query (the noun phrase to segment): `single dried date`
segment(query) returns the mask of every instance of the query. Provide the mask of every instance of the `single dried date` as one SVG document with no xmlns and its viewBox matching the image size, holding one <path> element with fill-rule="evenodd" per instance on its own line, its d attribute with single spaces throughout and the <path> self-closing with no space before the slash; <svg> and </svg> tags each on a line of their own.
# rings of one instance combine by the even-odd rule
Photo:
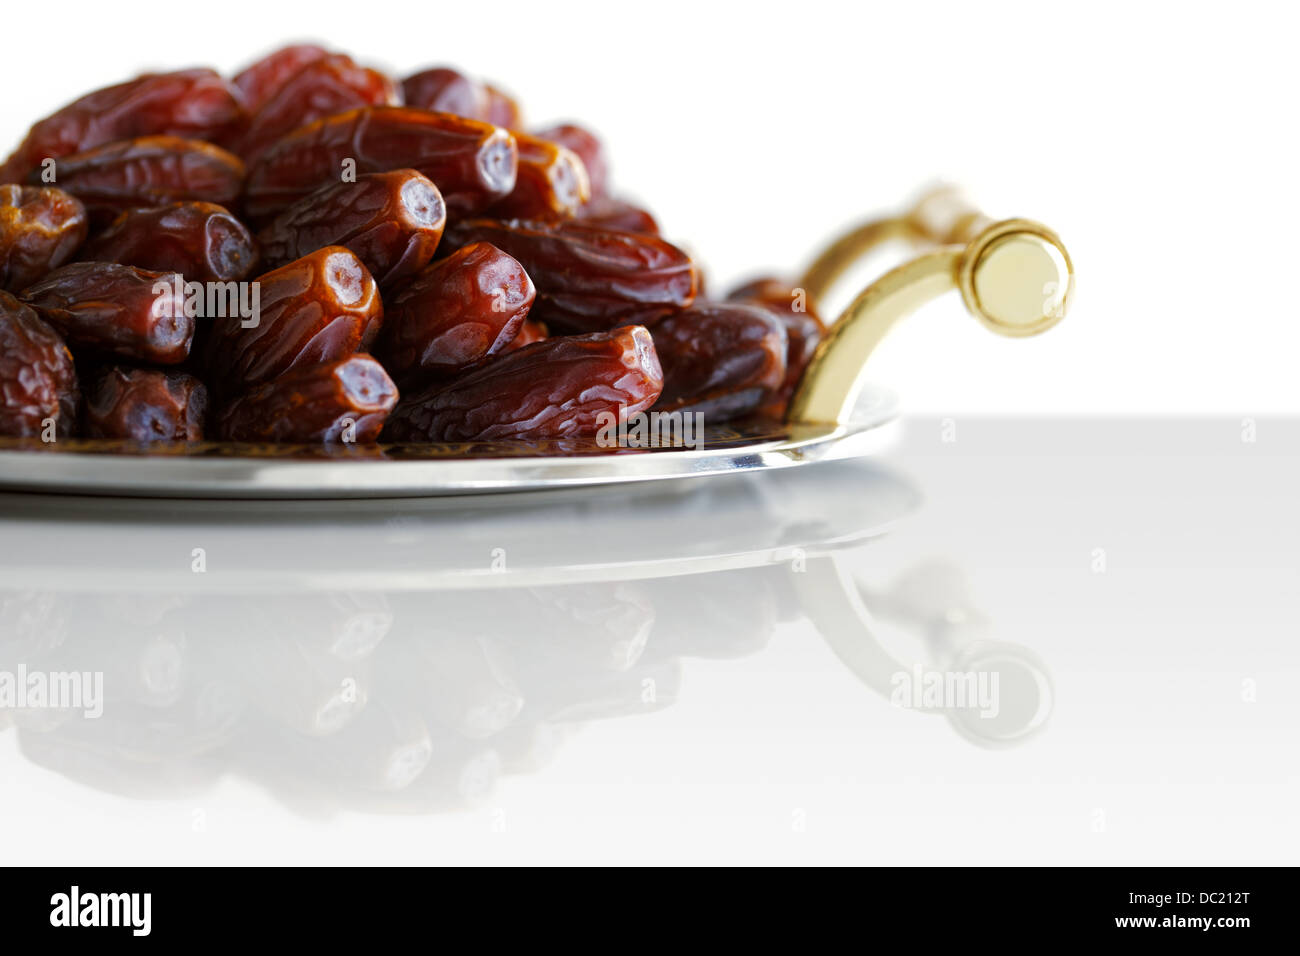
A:
<svg viewBox="0 0 1300 956">
<path fill-rule="evenodd" d="M 308 64 L 329 56 L 329 51 L 315 44 L 296 44 L 277 49 L 235 75 L 231 82 L 242 100 L 246 110 L 251 114 L 256 112 L 295 74 Z"/>
<path fill-rule="evenodd" d="M 664 386 L 656 410 L 700 412 L 715 423 L 753 413 L 776 393 L 784 380 L 787 339 L 783 323 L 767 309 L 759 306 L 727 303 L 704 303 L 687 308 L 652 323 L 649 327 L 663 370 Z"/>
<path fill-rule="evenodd" d="M 71 354 L 59 334 L 37 316 L 34 310 L 8 293 L 0 290 L 0 437 L 33 437 L 45 435 L 47 422 L 53 421 L 55 437 L 70 435 L 74 424 L 78 397 L 76 372 Z"/>
<path fill-rule="evenodd" d="M 240 142 L 239 153 L 246 163 L 252 164 L 265 150 L 282 136 L 312 121 L 364 106 L 399 105 L 400 99 L 396 85 L 390 78 L 375 70 L 360 66 L 347 55 L 333 54 L 309 62 L 287 78 L 260 106 L 252 116 Z"/>
<path fill-rule="evenodd" d="M 610 197 L 602 197 L 590 201 L 578 210 L 577 217 L 591 226 L 619 231 L 636 232 L 652 235 L 659 235 L 660 231 L 658 223 L 650 212 L 631 203 Z"/>
<path fill-rule="evenodd" d="M 404 386 L 409 380 L 458 372 L 504 350 L 518 333 L 533 302 L 536 290 L 521 265 L 513 258 L 488 243 L 473 243 L 420 271 L 387 299 L 384 327 L 376 351 L 388 369 Z"/>
<path fill-rule="evenodd" d="M 571 150 L 580 158 L 587 174 L 591 198 L 596 199 L 607 195 L 608 177 L 608 163 L 604 148 L 599 138 L 586 128 L 572 123 L 555 124 L 532 134 L 537 138 L 552 142 Z"/>
<path fill-rule="evenodd" d="M 297 368 L 337 361 L 369 346 L 378 333 L 384 312 L 375 282 L 358 257 L 347 249 L 331 245 L 258 277 L 259 313 L 252 321 L 234 315 L 215 319 L 204 357 L 208 383 L 220 396 L 231 396 Z"/>
<path fill-rule="evenodd" d="M 807 307 L 804 293 L 775 278 L 766 277 L 743 285 L 730 293 L 727 300 L 760 305 L 769 309 L 784 325 L 787 336 L 786 374 L 781 387 L 759 411 L 764 416 L 779 420 L 784 419 L 789 402 L 817 348 L 825 336 L 826 328 L 821 319 Z"/>
<path fill-rule="evenodd" d="M 614 324 L 644 322 L 688 305 L 696 298 L 698 273 L 688 254 L 656 236 L 605 229 L 574 220 L 553 222 L 478 219 L 456 222 L 447 230 L 445 242 L 453 248 L 477 241 L 488 241 L 519 261 L 537 287 L 537 300 L 531 315 L 561 333 L 578 333 L 610 329 Z"/>
<path fill-rule="evenodd" d="M 489 95 L 482 83 L 454 69 L 446 67 L 437 67 L 424 70 L 405 78 L 402 83 L 403 96 L 405 105 L 422 109 L 451 113 L 473 119 L 487 121 L 489 113 Z"/>
<path fill-rule="evenodd" d="M 511 134 L 490 124 L 449 114 L 404 107 L 364 107 L 311 123 L 281 138 L 263 153 L 249 171 L 245 192 L 245 211 L 257 221 L 267 219 L 321 186 L 339 180 L 347 163 L 357 175 L 403 168 L 416 169 L 434 182 L 442 194 L 449 213 L 466 216 L 509 194 L 516 182 L 517 147 Z"/>
<path fill-rule="evenodd" d="M 177 272 L 196 282 L 243 280 L 258 263 L 257 247 L 248 229 L 223 206 L 204 202 L 181 202 L 159 207 L 136 208 L 122 213 L 82 249 L 79 258 L 88 261 L 116 262 L 156 271 Z"/>
<path fill-rule="evenodd" d="M 648 331 L 635 326 L 586 335 L 550 338 L 501 356 L 446 385 L 436 385 L 399 403 L 390 416 L 384 437 L 396 441 L 543 440 L 594 436 L 600 428 L 602 412 L 612 414 L 620 421 L 653 405 L 663 386 L 662 372 Z"/>
<path fill-rule="evenodd" d="M 9 161 L 0 170 L 0 181 L 20 181 L 48 159 L 57 159 L 116 141 L 154 135 L 165 135 L 191 139 L 220 141 L 241 123 L 245 114 L 233 87 L 211 69 L 192 69 L 158 74 L 150 74 L 87 94 L 35 124 Z"/>
<path fill-rule="evenodd" d="M 435 185 L 424 175 L 410 168 L 359 176 L 355 182 L 338 182 L 321 187 L 281 213 L 257 235 L 264 264 L 273 269 L 328 245 L 341 245 L 353 251 L 382 286 L 416 272 L 430 261 L 441 238 L 446 220 L 445 204 Z"/>
<path fill-rule="evenodd" d="M 10 185 L 0 185 L 0 289 L 20 291 L 71 258 L 86 238 L 88 227 L 87 211 L 79 200 L 62 190 L 51 187 Z"/>
<path fill-rule="evenodd" d="M 23 297 L 42 317 L 59 331 L 73 348 L 114 355 L 150 364 L 171 365 L 180 363 L 188 356 L 195 329 L 194 316 L 186 314 L 182 278 L 176 273 L 150 271 L 116 263 L 78 262 L 58 268 L 24 291 Z"/>
<path fill-rule="evenodd" d="M 115 142 L 61 159 L 56 167 L 59 187 L 78 197 L 92 214 L 101 218 L 135 207 L 156 206 L 178 201 L 195 200 L 229 206 L 239 197 L 245 169 L 238 157 L 210 143 L 167 136 L 151 136 Z M 32 173 L 33 182 L 40 174 Z"/>
<path fill-rule="evenodd" d="M 194 376 L 181 372 L 111 366 L 100 371 L 86 390 L 86 399 L 82 417 L 82 433 L 83 437 L 139 441 L 198 441 L 202 439 L 207 406 L 207 392 L 202 383 Z"/>
<path fill-rule="evenodd" d="M 578 154 L 559 144 L 516 132 L 518 159 L 516 184 L 510 194 L 491 207 L 490 215 L 502 219 L 568 217 L 576 215 L 591 195 L 586 171 Z"/>
<path fill-rule="evenodd" d="M 234 399 L 218 415 L 218 431 L 224 440 L 254 442 L 343 442 L 371 443 L 377 440 L 389 412 L 398 401 L 397 389 L 382 366 L 368 355 L 357 355 L 288 373 L 256 387 Z"/>
</svg>

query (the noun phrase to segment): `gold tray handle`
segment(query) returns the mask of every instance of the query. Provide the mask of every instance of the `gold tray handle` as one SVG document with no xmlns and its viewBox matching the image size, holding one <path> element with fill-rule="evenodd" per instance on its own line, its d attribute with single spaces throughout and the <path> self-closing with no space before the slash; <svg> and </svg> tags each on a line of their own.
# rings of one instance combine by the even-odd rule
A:
<svg viewBox="0 0 1300 956">
<path fill-rule="evenodd" d="M 934 247 L 879 277 L 860 293 L 831 325 L 827 336 L 816 351 L 794 395 L 787 418 L 792 423 L 847 424 L 865 381 L 863 368 L 872 351 L 899 320 L 945 292 L 958 288 L 968 310 L 990 330 L 1010 337 L 1026 337 L 1046 331 L 1063 318 L 1073 295 L 1074 275 L 1071 259 L 1059 238 L 1044 226 L 1028 219 L 991 220 L 966 202 L 958 192 L 947 186 L 924 197 L 906 214 L 863 224 L 830 245 L 811 265 L 799 284 L 815 309 L 836 281 L 866 253 L 887 242 L 901 239 L 920 247 Z"/>
</svg>

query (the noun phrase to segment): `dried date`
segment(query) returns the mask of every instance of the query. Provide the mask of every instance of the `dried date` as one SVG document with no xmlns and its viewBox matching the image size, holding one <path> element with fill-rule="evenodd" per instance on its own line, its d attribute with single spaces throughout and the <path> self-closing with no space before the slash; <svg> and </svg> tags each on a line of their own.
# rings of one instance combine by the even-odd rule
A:
<svg viewBox="0 0 1300 956">
<path fill-rule="evenodd" d="M 358 354 L 327 363 L 291 372 L 256 387 L 234 399 L 218 416 L 218 431 L 224 440 L 254 442 L 346 442 L 371 443 L 377 440 L 389 412 L 397 402 L 398 390 L 381 365 L 370 356 Z"/>
<path fill-rule="evenodd" d="M 82 418 L 83 437 L 139 441 L 197 441 L 202 440 L 208 393 L 202 383 L 192 375 L 180 372 L 112 366 L 102 370 L 86 390 L 86 400 Z"/>
<path fill-rule="evenodd" d="M 70 434 L 74 425 L 78 397 L 76 372 L 71 354 L 59 334 L 37 316 L 34 310 L 6 292 L 0 291 L 0 437 L 36 437 L 45 434 L 47 422 L 54 421 L 56 438 Z"/>
<path fill-rule="evenodd" d="M 775 394 L 784 380 L 787 340 L 783 323 L 767 309 L 759 306 L 725 303 L 704 303 L 687 308 L 652 323 L 649 327 L 663 370 L 664 388 L 656 406 L 657 410 L 698 412 L 717 423 L 752 413 Z"/>
<path fill-rule="evenodd" d="M 537 300 L 531 315 L 562 334 L 606 330 L 619 323 L 644 322 L 688 305 L 695 299 L 698 279 L 696 268 L 687 254 L 659 237 L 607 229 L 572 220 L 553 222 L 475 219 L 452 224 L 445 236 L 449 246 L 458 247 L 476 241 L 488 241 L 519 261 L 537 287 Z"/>
<path fill-rule="evenodd" d="M 516 337 L 533 302 L 536 290 L 521 265 L 513 258 L 488 243 L 473 243 L 422 270 L 388 299 L 381 341 L 375 352 L 402 385 L 411 379 L 458 372 L 500 352 Z"/>
<path fill-rule="evenodd" d="M 234 281 L 246 278 L 257 264 L 257 247 L 248 229 L 223 206 L 202 202 L 181 202 L 158 207 L 132 209 L 122 213 L 103 231 L 82 249 L 79 258 L 88 261 L 114 262 L 156 271 L 177 272 L 194 281 Z"/>
<path fill-rule="evenodd" d="M 550 338 L 502 356 L 446 385 L 436 385 L 399 403 L 390 416 L 384 437 L 397 441 L 540 440 L 590 437 L 598 433 L 602 413 L 612 413 L 620 421 L 653 405 L 663 386 L 662 372 L 650 335 L 644 328 L 633 326 L 587 335 Z"/>
<path fill-rule="evenodd" d="M 502 349 L 503 354 L 516 351 L 523 347 L 548 338 L 546 326 L 542 323 L 531 318 L 526 318 L 513 339 Z"/>
<path fill-rule="evenodd" d="M 490 124 L 450 114 L 403 107 L 364 107 L 311 123 L 283 137 L 265 151 L 249 171 L 245 192 L 245 211 L 257 221 L 267 219 L 321 186 L 338 180 L 347 162 L 358 175 L 412 167 L 433 180 L 442 194 L 449 214 L 468 215 L 509 194 L 516 182 L 517 147 L 511 134 Z"/>
<path fill-rule="evenodd" d="M 421 71 L 404 79 L 402 85 L 405 105 L 422 109 L 451 113 L 461 116 L 487 122 L 489 113 L 489 96 L 482 83 L 454 69 L 445 67 L 436 67 Z"/>
<path fill-rule="evenodd" d="M 12 185 L 0 185 L 0 289 L 20 291 L 71 258 L 86 238 L 88 227 L 86 210 L 80 201 L 63 190 L 52 188 Z"/>
<path fill-rule="evenodd" d="M 216 318 L 205 351 L 208 384 L 222 397 L 236 394 L 297 368 L 337 361 L 369 346 L 378 333 L 384 312 L 375 282 L 358 257 L 346 248 L 329 246 L 256 278 L 260 312 L 247 327 L 238 315 Z"/>
<path fill-rule="evenodd" d="M 182 278 L 176 273 L 156 272 L 113 263 L 77 262 L 58 268 L 24 291 L 23 298 L 76 349 L 85 349 L 93 353 L 111 354 L 146 363 L 168 365 L 180 363 L 188 356 L 195 329 L 194 317 L 186 313 Z"/>
<path fill-rule="evenodd" d="M 620 231 L 643 233 L 649 235 L 659 235 L 660 231 L 658 223 L 650 212 L 629 202 L 609 197 L 603 197 L 590 201 L 579 210 L 577 215 L 583 222 L 595 227 Z"/>
<path fill-rule="evenodd" d="M 591 198 L 596 199 L 607 195 L 608 173 L 608 164 L 604 148 L 598 137 L 584 127 L 571 123 L 552 125 L 534 133 L 537 138 L 555 143 L 572 151 L 580 158 L 587 174 Z"/>
<path fill-rule="evenodd" d="M 511 193 L 491 208 L 490 215 L 502 219 L 568 217 L 576 215 L 591 196 L 587 174 L 579 155 L 559 144 L 516 132 L 518 159 L 516 183 Z"/>
<path fill-rule="evenodd" d="M 241 98 L 246 109 L 250 114 L 258 111 L 283 85 L 287 80 L 307 65 L 329 55 L 328 51 L 316 44 L 295 44 L 278 49 L 252 64 L 236 75 L 231 82 Z"/>
<path fill-rule="evenodd" d="M 768 402 L 758 411 L 766 416 L 779 420 L 784 419 L 789 402 L 817 348 L 825 336 L 826 328 L 821 319 L 807 307 L 803 294 L 780 280 L 773 278 L 762 278 L 743 285 L 730 293 L 727 300 L 760 305 L 769 309 L 784 325 L 787 336 L 786 374 L 781 386 Z"/>
<path fill-rule="evenodd" d="M 333 183 L 320 188 L 282 212 L 257 235 L 264 264 L 273 269 L 329 245 L 343 246 L 354 252 L 382 286 L 416 272 L 430 261 L 442 236 L 446 220 L 445 204 L 435 185 L 421 173 L 410 169 L 362 175 L 354 182 Z"/>
<path fill-rule="evenodd" d="M 172 202 L 194 200 L 229 206 L 239 197 L 245 169 L 238 157 L 210 143 L 167 136 L 151 136 L 116 142 L 61 159 L 57 166 L 58 185 L 83 201 L 92 217 L 106 218 L 130 208 L 163 205 Z"/>
</svg>

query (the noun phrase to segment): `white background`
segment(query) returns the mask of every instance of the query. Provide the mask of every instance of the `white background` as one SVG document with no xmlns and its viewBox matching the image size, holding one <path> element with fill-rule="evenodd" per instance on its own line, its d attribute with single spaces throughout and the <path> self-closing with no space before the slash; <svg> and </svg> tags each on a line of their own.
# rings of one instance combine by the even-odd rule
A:
<svg viewBox="0 0 1300 956">
<path fill-rule="evenodd" d="M 493 1 L 489 3 L 82 3 L 59 12 L 19 5 L 7 11 L 0 126 L 15 144 L 31 122 L 85 91 L 146 69 L 208 64 L 231 71 L 283 41 L 313 38 L 401 74 L 443 62 L 492 79 L 519 96 L 532 122 L 579 118 L 605 135 L 618 183 L 657 212 L 667 232 L 699 254 L 716 290 L 763 269 L 794 272 L 836 230 L 867 214 L 896 207 L 938 177 L 964 183 L 991 215 L 1039 218 L 1061 234 L 1074 258 L 1079 280 L 1076 309 L 1051 335 L 1025 342 L 990 337 L 950 298 L 900 330 L 876 358 L 878 380 L 901 391 L 909 412 L 1221 413 L 1251 415 L 1300 410 L 1293 369 L 1300 340 L 1294 282 L 1297 241 L 1296 63 L 1293 16 L 1283 5 L 1110 4 L 956 3 L 909 4 L 664 2 L 633 4 Z"/>
</svg>

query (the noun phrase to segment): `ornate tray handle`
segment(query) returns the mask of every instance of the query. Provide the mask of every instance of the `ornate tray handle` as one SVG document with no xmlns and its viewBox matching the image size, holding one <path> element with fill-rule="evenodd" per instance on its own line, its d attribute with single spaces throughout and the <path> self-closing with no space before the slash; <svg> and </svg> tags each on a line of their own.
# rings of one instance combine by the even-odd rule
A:
<svg viewBox="0 0 1300 956">
<path fill-rule="evenodd" d="M 1073 293 L 1074 277 L 1072 262 L 1060 239 L 1042 224 L 1024 219 L 993 221 L 972 207 L 955 190 L 946 187 L 926 195 L 905 215 L 869 222 L 835 241 L 815 260 L 799 283 L 814 307 L 822 303 L 833 284 L 866 253 L 889 241 L 904 240 L 927 250 L 878 278 L 861 292 L 834 322 L 810 363 L 791 404 L 788 420 L 792 423 L 847 423 L 865 382 L 864 366 L 872 351 L 898 321 L 949 290 L 959 289 L 968 310 L 988 328 L 1004 336 L 1025 337 L 1045 332 L 1063 318 Z"/>
</svg>

